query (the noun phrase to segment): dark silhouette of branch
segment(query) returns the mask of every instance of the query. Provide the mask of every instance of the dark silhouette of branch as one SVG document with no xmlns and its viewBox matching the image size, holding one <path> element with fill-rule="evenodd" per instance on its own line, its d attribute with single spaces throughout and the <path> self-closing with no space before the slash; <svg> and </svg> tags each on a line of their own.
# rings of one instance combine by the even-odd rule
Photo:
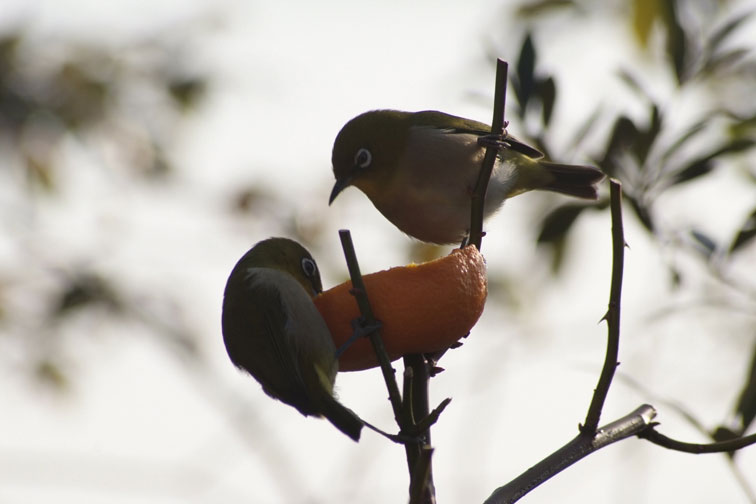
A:
<svg viewBox="0 0 756 504">
<path fill-rule="evenodd" d="M 436 420 L 429 416 L 429 364 L 425 356 L 418 354 L 410 354 L 403 357 L 403 362 L 405 367 L 404 380 L 404 416 L 408 420 L 405 426 L 412 426 L 409 434 L 418 436 L 422 440 L 422 444 L 418 449 L 407 453 L 411 476 L 410 493 L 412 502 L 418 502 L 431 503 L 435 502 L 435 487 L 433 482 L 432 469 L 430 458 L 432 454 L 430 427 Z M 423 457 L 427 457 L 427 461 L 423 461 Z M 416 500 L 421 496 L 424 500 Z M 422 420 L 422 424 L 417 423 Z"/>
<path fill-rule="evenodd" d="M 373 329 L 368 334 L 380 366 L 388 391 L 395 419 L 400 430 L 400 435 L 415 431 L 415 423 L 418 417 L 425 420 L 428 414 L 427 393 L 428 376 L 426 364 L 419 366 L 412 364 L 408 365 L 405 357 L 405 398 L 403 402 L 395 377 L 395 372 L 380 335 L 380 329 Z M 414 490 L 421 492 L 423 504 L 432 504 L 436 501 L 430 462 L 421 462 L 425 447 L 429 448 L 430 425 L 429 424 L 422 443 L 404 443 L 411 483 L 415 485 Z M 379 327 L 372 310 L 360 271 L 350 232 L 346 230 L 340 230 L 339 233 L 352 284 L 352 292 L 358 304 L 365 327 Z M 415 470 L 422 470 L 422 475 L 418 476 Z M 422 383 L 418 386 L 418 377 Z M 427 456 L 431 457 L 432 449 Z M 423 360 L 423 356 L 416 356 Z"/>
<path fill-rule="evenodd" d="M 429 493 L 433 503 L 435 500 L 435 491 L 429 487 L 429 483 L 432 484 L 432 456 L 434 449 L 428 445 L 424 445 L 421 449 L 413 470 L 410 485 L 410 504 L 422 504 L 428 502 Z"/>
<path fill-rule="evenodd" d="M 338 230 L 352 284 L 352 293 L 356 300 L 363 320 L 361 322 L 368 327 L 378 327 L 378 323 L 374 316 L 365 288 L 349 230 Z M 388 391 L 395 419 L 400 428 L 403 427 L 402 416 L 402 400 L 395 377 L 395 371 L 391 365 L 391 361 L 386 351 L 378 329 L 369 332 L 367 336 L 371 342 L 380 366 Z"/>
<path fill-rule="evenodd" d="M 608 340 L 605 361 L 585 422 L 576 438 L 512 481 L 496 490 L 486 502 L 488 504 L 510 503 L 516 501 L 534 488 L 584 457 L 601 448 L 615 442 L 637 434 L 647 429 L 656 413 L 652 406 L 643 405 L 628 415 L 599 429 L 597 428 L 603 406 L 611 384 L 617 364 L 619 341 L 620 308 L 625 246 L 621 207 L 621 184 L 616 180 L 610 180 L 610 203 L 612 223 L 613 267 L 608 311 L 604 317 L 608 326 Z"/>
<path fill-rule="evenodd" d="M 655 409 L 649 405 L 642 405 L 629 414 L 600 428 L 593 434 L 581 432 L 570 442 L 535 465 L 510 482 L 494 491 L 484 504 L 504 504 L 513 503 L 547 480 L 588 455 L 613 443 L 638 434 L 648 429 L 656 413 Z"/>
<path fill-rule="evenodd" d="M 482 245 L 485 196 L 490 178 L 500 147 L 492 144 L 488 144 L 480 172 L 471 197 L 471 224 L 467 244 L 473 244 L 480 250 Z M 491 133 L 492 137 L 506 138 L 504 112 L 506 101 L 507 78 L 508 72 L 508 63 L 497 58 L 497 66 L 494 105 Z"/>
<path fill-rule="evenodd" d="M 591 434 L 595 432 L 600 420 L 601 412 L 611 384 L 618 362 L 620 327 L 621 295 L 623 275 L 625 242 L 622 218 L 622 196 L 621 183 L 615 179 L 610 179 L 610 202 L 612 226 L 612 238 L 613 260 L 609 305 L 606 313 L 602 319 L 607 321 L 608 331 L 608 340 L 605 361 L 584 423 L 580 429 L 582 433 Z"/>
<path fill-rule="evenodd" d="M 645 439 L 655 444 L 671 450 L 695 454 L 722 453 L 733 452 L 748 446 L 756 444 L 756 434 L 753 434 L 725 441 L 703 444 L 689 443 L 676 440 L 668 437 L 656 431 L 653 427 L 638 434 L 638 437 Z"/>
</svg>

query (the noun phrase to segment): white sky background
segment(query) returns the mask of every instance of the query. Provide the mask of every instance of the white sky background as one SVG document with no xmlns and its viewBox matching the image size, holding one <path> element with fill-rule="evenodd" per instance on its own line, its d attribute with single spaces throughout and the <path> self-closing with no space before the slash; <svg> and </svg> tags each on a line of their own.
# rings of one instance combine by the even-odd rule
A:
<svg viewBox="0 0 756 504">
<path fill-rule="evenodd" d="M 240 255 L 255 242 L 279 231 L 263 223 L 229 219 L 225 199 L 234 185 L 257 181 L 289 196 L 304 218 L 328 217 L 319 263 L 328 287 L 345 274 L 336 229 L 350 227 L 364 273 L 402 262 L 409 240 L 389 225 L 358 190 L 348 190 L 328 209 L 331 143 L 344 121 L 371 108 L 436 109 L 488 121 L 495 66 L 485 59 L 486 36 L 518 45 L 500 55 L 514 63 L 521 36 L 503 20 L 500 2 L 305 2 L 181 2 L 3 1 L 0 20 L 24 19 L 38 35 L 77 35 L 115 45 L 144 34 L 170 34 L 172 29 L 197 29 L 193 64 L 211 75 L 209 101 L 176 133 L 171 157 L 179 168 L 179 181 L 171 192 L 127 186 L 72 145 L 63 198 L 38 206 L 35 247 L 58 247 L 73 254 L 102 247 L 104 257 L 96 265 L 142 293 L 146 286 L 172 284 L 211 361 L 209 371 L 192 373 L 137 325 L 114 324 L 106 318 L 83 317 L 66 326 L 77 339 L 72 393 L 60 397 L 34 385 L 7 365 L 0 369 L 0 503 L 145 503 L 404 502 L 408 485 L 403 449 L 367 431 L 356 445 L 325 422 L 303 418 L 291 408 L 268 399 L 253 380 L 236 372 L 226 357 L 219 329 L 221 297 L 227 274 Z M 520 312 L 490 304 L 464 347 L 443 357 L 446 371 L 432 382 L 433 405 L 448 395 L 454 399 L 434 430 L 434 470 L 439 502 L 481 502 L 493 490 L 572 438 L 584 417 L 603 357 L 606 326 L 597 323 L 606 306 L 611 258 L 608 213 L 581 219 L 565 275 L 554 280 L 536 259 L 532 223 L 543 209 L 543 198 L 525 196 L 514 200 L 489 224 L 484 249 L 490 268 L 518 281 Z M 718 332 L 721 313 L 704 310 L 689 314 L 699 320 L 649 319 L 669 298 L 667 270 L 645 234 L 628 215 L 626 284 L 620 368 L 662 397 L 674 397 L 712 428 L 732 405 L 746 368 L 752 333 L 733 331 L 724 345 L 703 336 Z M 723 457 L 674 454 L 631 439 L 593 455 L 529 494 L 526 502 L 745 502 Z M 625 26 L 605 26 L 595 22 L 572 34 L 557 24 L 537 41 L 543 66 L 561 76 L 555 121 L 569 132 L 599 100 L 618 108 L 629 95 L 614 77 L 618 59 L 634 55 Z M 379 372 L 338 375 L 340 399 L 368 419 L 391 430 L 391 412 Z M 616 380 L 602 418 L 609 422 L 647 401 L 657 406 L 665 434 L 685 440 L 705 440 L 666 406 Z M 732 192 L 712 210 L 687 217 L 717 238 L 729 236 L 753 203 L 752 194 Z M 732 186 L 733 175 L 724 173 L 704 187 L 666 202 L 671 216 L 685 215 L 715 189 Z M 248 444 L 221 405 L 229 389 L 245 400 L 237 413 L 260 435 Z M 5 242 L 0 260 L 32 268 L 21 252 Z M 745 474 L 756 474 L 753 448 L 740 461 Z M 568 161 L 585 159 L 559 144 Z M 671 84 L 658 78 L 655 88 L 663 94 Z"/>
</svg>

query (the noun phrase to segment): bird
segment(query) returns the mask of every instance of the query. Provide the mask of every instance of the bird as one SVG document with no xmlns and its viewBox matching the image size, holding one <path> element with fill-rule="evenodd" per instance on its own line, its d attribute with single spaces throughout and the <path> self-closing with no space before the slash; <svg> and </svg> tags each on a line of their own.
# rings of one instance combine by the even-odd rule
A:
<svg viewBox="0 0 756 504">
<path fill-rule="evenodd" d="M 585 199 L 597 199 L 597 185 L 605 175 L 596 167 L 555 163 L 544 160 L 541 152 L 511 136 L 493 137 L 487 124 L 434 110 L 414 112 L 383 109 L 365 112 L 348 121 L 336 136 L 332 152 L 332 164 L 335 181 L 329 199 L 329 206 L 346 187 L 354 186 L 361 190 L 384 216 L 403 232 L 421 241 L 439 244 L 461 243 L 469 231 L 471 212 L 471 197 L 485 153 L 487 142 L 496 141 L 499 149 L 487 191 L 484 212 L 486 218 L 495 213 L 507 198 L 535 189 L 547 190 Z"/>
<path fill-rule="evenodd" d="M 333 389 L 338 368 L 336 349 L 327 326 L 312 300 L 323 289 L 317 265 L 311 254 L 297 242 L 286 238 L 274 237 L 259 242 L 241 257 L 234 267 L 225 286 L 221 318 L 223 340 L 230 359 L 235 366 L 247 372 L 257 380 L 266 394 L 294 407 L 305 416 L 324 417 L 342 432 L 355 441 L 359 440 L 363 422 L 354 412 L 341 404 L 334 395 Z"/>
</svg>

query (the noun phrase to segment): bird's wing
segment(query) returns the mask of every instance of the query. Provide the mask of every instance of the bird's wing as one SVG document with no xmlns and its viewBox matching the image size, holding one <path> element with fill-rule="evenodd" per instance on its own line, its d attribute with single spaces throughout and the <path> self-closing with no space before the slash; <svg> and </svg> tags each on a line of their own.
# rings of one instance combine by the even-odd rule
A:
<svg viewBox="0 0 756 504">
<path fill-rule="evenodd" d="M 231 343 L 238 348 L 234 351 L 237 366 L 244 368 L 258 380 L 266 393 L 295 407 L 305 415 L 314 413 L 297 360 L 297 351 L 291 335 L 287 333 L 289 318 L 281 290 L 277 286 L 278 279 L 274 282 L 267 278 L 271 270 L 260 268 L 255 272 L 250 272 L 247 278 L 246 287 L 249 291 L 249 296 L 244 299 L 255 299 L 255 306 L 246 305 L 238 306 L 236 319 L 241 325 L 234 330 L 238 340 Z"/>
<path fill-rule="evenodd" d="M 479 136 L 491 135 L 491 127 L 484 123 L 448 114 L 439 111 L 429 110 L 419 112 L 412 114 L 411 120 L 413 126 L 426 127 L 433 127 L 445 130 L 450 133 L 467 134 L 473 134 Z M 516 138 L 508 134 L 505 140 L 510 148 L 526 156 L 535 159 L 543 157 L 543 153 L 537 149 L 516 139 Z"/>
</svg>

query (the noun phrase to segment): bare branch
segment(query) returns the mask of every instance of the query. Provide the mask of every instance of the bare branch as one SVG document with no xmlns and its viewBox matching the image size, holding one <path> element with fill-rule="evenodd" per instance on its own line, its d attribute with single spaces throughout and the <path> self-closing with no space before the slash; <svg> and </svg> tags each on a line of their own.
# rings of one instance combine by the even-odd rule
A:
<svg viewBox="0 0 756 504">
<path fill-rule="evenodd" d="M 725 441 L 704 444 L 688 443 L 672 439 L 658 432 L 654 429 L 650 428 L 638 434 L 638 437 L 645 439 L 655 444 L 671 450 L 695 454 L 722 453 L 733 452 L 748 446 L 756 444 L 756 434 L 740 437 Z"/>
<path fill-rule="evenodd" d="M 471 198 L 471 224 L 467 244 L 474 244 L 480 251 L 483 237 L 483 221 L 486 191 L 499 149 L 497 146 L 489 145 L 486 149 L 484 160 Z M 497 58 L 497 65 L 494 106 L 491 134 L 498 136 L 505 135 L 505 126 L 504 113 L 506 98 L 508 63 Z"/>
<path fill-rule="evenodd" d="M 612 277 L 608 310 L 602 319 L 607 320 L 608 332 L 608 339 L 605 360 L 584 424 L 580 427 L 581 433 L 590 434 L 595 432 L 600 420 L 601 413 L 618 363 L 620 328 L 620 316 L 625 244 L 622 217 L 622 197 L 621 183 L 615 179 L 610 179 L 610 202 L 612 225 L 612 240 L 613 258 Z"/>
<path fill-rule="evenodd" d="M 514 503 L 535 488 L 555 475 L 592 453 L 613 443 L 638 434 L 647 430 L 656 414 L 655 409 L 649 405 L 642 405 L 629 414 L 599 429 L 593 434 L 582 432 L 570 442 L 535 465 L 510 482 L 494 491 L 484 504 L 505 504 Z"/>
</svg>

